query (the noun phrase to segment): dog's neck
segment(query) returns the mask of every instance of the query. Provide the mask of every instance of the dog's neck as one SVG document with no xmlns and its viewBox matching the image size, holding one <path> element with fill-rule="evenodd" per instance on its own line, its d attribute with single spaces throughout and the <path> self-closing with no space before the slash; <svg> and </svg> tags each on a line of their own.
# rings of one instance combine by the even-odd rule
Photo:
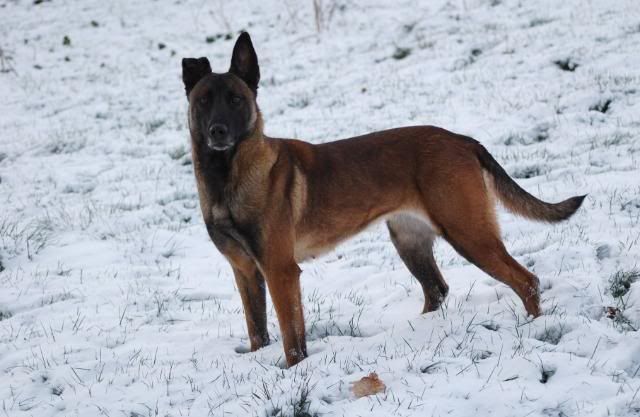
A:
<svg viewBox="0 0 640 417">
<path fill-rule="evenodd" d="M 193 137 L 192 132 L 192 156 L 196 178 L 201 193 L 204 191 L 212 201 L 221 201 L 224 197 L 225 186 L 229 183 L 235 166 L 251 159 L 254 153 L 252 150 L 256 150 L 260 148 L 264 145 L 263 120 L 260 112 L 258 112 L 254 126 L 250 133 L 231 148 L 224 151 L 203 151 L 200 144 L 204 142 Z"/>
</svg>

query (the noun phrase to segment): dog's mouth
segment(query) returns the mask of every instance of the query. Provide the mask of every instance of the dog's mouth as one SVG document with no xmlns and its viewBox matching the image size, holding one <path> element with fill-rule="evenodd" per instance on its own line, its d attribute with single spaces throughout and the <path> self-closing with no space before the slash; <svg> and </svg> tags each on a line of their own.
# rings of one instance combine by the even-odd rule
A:
<svg viewBox="0 0 640 417">
<path fill-rule="evenodd" d="M 233 145 L 213 145 L 215 146 L 211 146 L 210 148 L 215 151 L 224 151 L 229 149 Z"/>
<path fill-rule="evenodd" d="M 224 141 L 213 140 L 212 138 L 207 138 L 207 146 L 210 150 L 217 151 L 225 151 L 233 147 L 233 143 L 230 140 Z"/>
</svg>

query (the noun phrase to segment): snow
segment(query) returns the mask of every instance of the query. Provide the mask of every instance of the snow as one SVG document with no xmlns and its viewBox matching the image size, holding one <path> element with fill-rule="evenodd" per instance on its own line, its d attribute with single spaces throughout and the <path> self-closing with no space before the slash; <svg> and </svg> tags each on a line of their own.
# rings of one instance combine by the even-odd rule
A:
<svg viewBox="0 0 640 417">
<path fill-rule="evenodd" d="M 0 0 L 0 121 L 0 349 L 0 395 L 4 416 L 178 416 L 293 415 L 376 416 L 639 416 L 640 407 L 640 279 L 637 275 L 640 250 L 640 6 L 637 1 L 466 0 L 456 1 L 319 1 L 323 15 L 316 23 L 312 1 L 63 1 Z M 531 321 L 513 292 L 463 260 L 444 241 L 436 245 L 436 256 L 451 290 L 441 311 L 421 316 L 422 291 L 395 253 L 383 226 L 375 226 L 322 258 L 301 265 L 310 358 L 286 370 L 275 313 L 269 304 L 270 346 L 249 354 L 242 306 L 229 265 L 211 244 L 201 219 L 189 153 L 184 91 L 180 78 L 180 58 L 208 56 L 216 72 L 227 70 L 234 38 L 241 29 L 250 30 L 263 72 L 258 98 L 270 136 L 302 138 L 317 143 L 396 126 L 432 123 L 479 139 L 524 188 L 551 202 L 588 192 L 584 206 L 570 221 L 556 225 L 535 224 L 500 211 L 503 236 L 511 253 L 542 279 L 544 316 Z M 375 371 L 387 387 L 385 394 L 355 399 L 349 384 Z"/>
</svg>

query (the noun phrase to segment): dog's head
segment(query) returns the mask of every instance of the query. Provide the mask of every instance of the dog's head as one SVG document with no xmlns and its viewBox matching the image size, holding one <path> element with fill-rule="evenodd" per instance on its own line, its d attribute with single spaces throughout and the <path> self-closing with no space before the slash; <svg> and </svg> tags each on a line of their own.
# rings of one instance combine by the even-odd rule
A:
<svg viewBox="0 0 640 417">
<path fill-rule="evenodd" d="M 256 101 L 257 91 L 260 75 L 257 57 L 248 33 L 244 32 L 238 38 L 234 47 L 229 72 L 220 74 L 213 73 L 208 58 L 184 58 L 182 62 L 183 80 L 189 104 L 189 125 L 192 137 L 197 146 L 207 152 L 223 152 L 231 149 L 243 140 L 251 136 L 255 131 L 259 116 L 259 112 Z"/>
</svg>

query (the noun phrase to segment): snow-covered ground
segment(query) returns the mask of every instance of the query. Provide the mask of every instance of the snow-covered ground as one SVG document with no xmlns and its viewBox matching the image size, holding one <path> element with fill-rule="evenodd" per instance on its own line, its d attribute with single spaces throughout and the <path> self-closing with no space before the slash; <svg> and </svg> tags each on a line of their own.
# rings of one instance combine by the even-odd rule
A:
<svg viewBox="0 0 640 417">
<path fill-rule="evenodd" d="M 312 0 L 208 1 L 35 1 L 0 0 L 0 207 L 0 415 L 12 416 L 393 416 L 640 416 L 640 264 L 640 3 L 636 0 L 539 0 L 368 1 L 318 0 L 321 13 L 314 13 Z M 257 352 L 244 354 L 248 345 L 242 308 L 230 268 L 208 239 L 199 211 L 190 159 L 180 61 L 183 56 L 209 56 L 215 71 L 227 71 L 234 38 L 240 30 L 249 30 L 260 58 L 262 77 L 259 98 L 268 134 L 320 142 L 401 125 L 434 124 L 480 139 L 523 187 L 551 202 L 577 194 L 590 193 L 583 207 L 570 221 L 555 226 L 533 223 L 501 213 L 504 238 L 513 255 L 542 279 L 544 316 L 530 322 L 514 292 L 467 263 L 442 241 L 435 252 L 451 290 L 442 311 L 421 316 L 422 292 L 394 251 L 383 226 L 374 227 L 323 258 L 301 266 L 310 357 L 292 369 L 283 369 L 282 347 L 273 307 L 269 307 L 269 328 L 275 343 Z M 374 371 L 388 385 L 385 393 L 355 400 L 349 384 Z"/>
</svg>

